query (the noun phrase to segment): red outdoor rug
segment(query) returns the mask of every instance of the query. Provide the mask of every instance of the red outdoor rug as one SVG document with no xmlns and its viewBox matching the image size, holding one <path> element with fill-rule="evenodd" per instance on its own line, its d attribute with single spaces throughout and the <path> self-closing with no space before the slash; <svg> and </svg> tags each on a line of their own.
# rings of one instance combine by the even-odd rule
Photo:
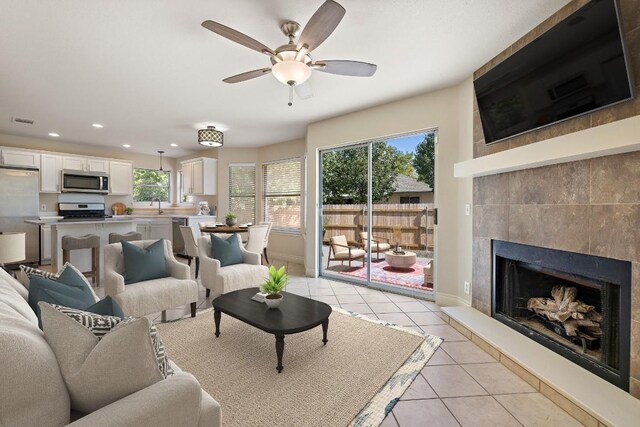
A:
<svg viewBox="0 0 640 427">
<path fill-rule="evenodd" d="M 432 291 L 432 283 L 425 287 L 424 278 L 424 266 L 431 260 L 426 258 L 419 258 L 415 264 L 409 268 L 401 269 L 390 267 L 385 260 L 376 261 L 374 258 L 371 267 L 371 281 L 424 290 Z M 366 266 L 362 267 L 360 263 L 350 269 L 346 266 L 337 265 L 333 265 L 328 269 L 348 276 L 361 278 L 366 280 L 367 272 Z"/>
</svg>

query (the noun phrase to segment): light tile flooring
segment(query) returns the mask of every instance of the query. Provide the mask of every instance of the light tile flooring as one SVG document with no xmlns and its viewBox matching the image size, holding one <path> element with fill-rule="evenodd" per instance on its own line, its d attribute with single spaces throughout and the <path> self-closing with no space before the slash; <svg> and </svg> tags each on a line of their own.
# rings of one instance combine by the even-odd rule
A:
<svg viewBox="0 0 640 427">
<path fill-rule="evenodd" d="M 291 279 L 286 291 L 315 299 L 339 307 L 441 337 L 445 340 L 384 421 L 382 427 L 463 426 L 580 426 L 581 424 L 453 328 L 440 317 L 440 307 L 430 302 L 320 278 L 307 278 L 301 265 L 272 260 L 275 266 L 285 265 Z M 167 319 L 172 320 L 189 315 L 189 306 L 167 311 Z M 211 307 L 211 301 L 205 298 L 205 290 L 201 288 L 197 311 L 202 311 Z M 158 313 L 147 317 L 158 323 L 162 316 Z"/>
</svg>

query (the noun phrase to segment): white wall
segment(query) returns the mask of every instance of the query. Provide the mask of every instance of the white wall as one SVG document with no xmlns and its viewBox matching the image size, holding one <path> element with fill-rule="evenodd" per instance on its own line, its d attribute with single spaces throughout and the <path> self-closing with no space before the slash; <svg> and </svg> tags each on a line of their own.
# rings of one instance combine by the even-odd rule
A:
<svg viewBox="0 0 640 427">
<path fill-rule="evenodd" d="M 463 280 L 471 281 L 471 216 L 464 216 L 464 204 L 472 202 L 472 181 L 468 179 L 454 179 L 453 174 L 453 163 L 472 158 L 472 81 L 470 77 L 460 85 L 382 105 L 308 125 L 306 138 L 308 162 L 307 232 L 305 250 L 305 267 L 308 275 L 316 276 L 318 272 L 317 264 L 318 246 L 316 233 L 317 225 L 318 189 L 318 153 L 320 149 L 375 139 L 385 138 L 407 133 L 420 132 L 438 128 L 438 142 L 436 149 L 435 203 L 439 210 L 439 222 L 435 233 L 436 249 L 435 290 L 437 303 L 445 305 L 469 304 L 470 297 L 463 293 Z"/>
</svg>

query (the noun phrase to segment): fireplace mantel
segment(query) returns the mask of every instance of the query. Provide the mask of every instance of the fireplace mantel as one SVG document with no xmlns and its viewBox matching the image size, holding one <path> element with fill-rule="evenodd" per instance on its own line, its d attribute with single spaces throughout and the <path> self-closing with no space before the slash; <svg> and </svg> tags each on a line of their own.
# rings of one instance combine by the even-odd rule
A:
<svg viewBox="0 0 640 427">
<path fill-rule="evenodd" d="M 485 176 L 550 165 L 594 158 L 640 150 L 640 115 L 557 137 L 520 147 L 454 164 L 454 176 L 458 178 Z"/>
</svg>

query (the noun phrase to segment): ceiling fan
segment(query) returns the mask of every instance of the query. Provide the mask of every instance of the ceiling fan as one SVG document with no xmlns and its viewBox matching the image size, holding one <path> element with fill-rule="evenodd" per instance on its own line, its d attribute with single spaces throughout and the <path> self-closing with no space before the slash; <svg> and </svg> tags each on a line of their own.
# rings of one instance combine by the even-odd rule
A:
<svg viewBox="0 0 640 427">
<path fill-rule="evenodd" d="M 203 22 L 202 26 L 230 40 L 269 56 L 273 67 L 257 69 L 232 76 L 222 80 L 227 83 L 238 83 L 271 73 L 281 82 L 289 86 L 289 106 L 292 106 L 292 93 L 294 89 L 300 99 L 307 99 L 314 95 L 308 80 L 314 70 L 335 74 L 349 76 L 369 77 L 375 74 L 377 66 L 370 63 L 347 60 L 313 60 L 309 54 L 320 45 L 331 35 L 342 19 L 346 11 L 341 5 L 332 0 L 326 0 L 314 14 L 303 29 L 297 22 L 289 21 L 281 25 L 282 32 L 289 38 L 289 42 L 273 50 L 254 39 L 238 31 L 216 22 L 208 20 Z M 296 44 L 295 39 L 300 36 Z"/>
</svg>

